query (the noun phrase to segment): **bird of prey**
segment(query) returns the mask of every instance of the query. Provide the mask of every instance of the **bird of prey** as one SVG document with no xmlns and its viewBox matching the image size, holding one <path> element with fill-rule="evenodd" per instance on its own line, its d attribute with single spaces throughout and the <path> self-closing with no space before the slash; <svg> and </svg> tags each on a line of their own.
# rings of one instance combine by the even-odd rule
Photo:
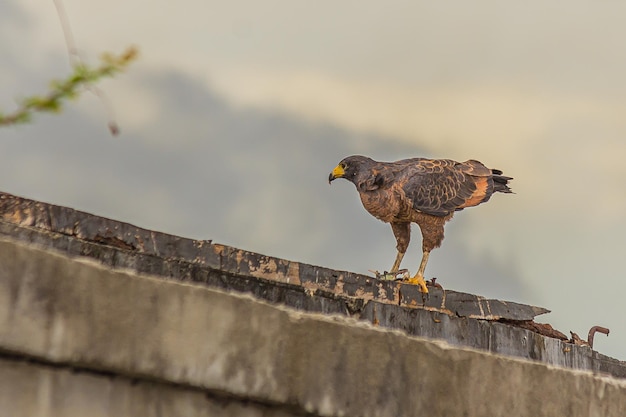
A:
<svg viewBox="0 0 626 417">
<path fill-rule="evenodd" d="M 445 159 L 412 158 L 391 162 L 378 162 L 368 157 L 356 155 L 344 158 L 329 175 L 329 183 L 338 178 L 344 178 L 355 185 L 365 209 L 376 218 L 390 224 L 397 243 L 397 256 L 389 273 L 396 276 L 410 241 L 411 223 L 417 223 L 421 230 L 423 255 L 418 271 L 408 282 L 419 285 L 422 293 L 429 293 L 423 276 L 431 250 L 440 246 L 444 237 L 444 224 L 453 217 L 455 212 L 488 201 L 494 192 L 512 193 L 507 184 L 513 178 L 504 176 L 501 171 L 487 168 L 480 162 L 473 160 L 461 162 Z"/>
</svg>

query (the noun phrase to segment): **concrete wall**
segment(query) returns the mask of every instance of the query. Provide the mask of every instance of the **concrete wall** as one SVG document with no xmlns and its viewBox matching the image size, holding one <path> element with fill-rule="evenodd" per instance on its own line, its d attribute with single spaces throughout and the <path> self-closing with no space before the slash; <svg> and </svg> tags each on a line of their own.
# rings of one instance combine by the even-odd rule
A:
<svg viewBox="0 0 626 417">
<path fill-rule="evenodd" d="M 274 416 L 302 415 L 347 416 L 561 416 L 623 416 L 626 409 L 626 381 L 575 371 L 426 340 L 342 316 L 305 313 L 259 301 L 249 296 L 107 268 L 101 265 L 2 239 L 0 243 L 0 416 L 202 416 L 209 415 Z"/>
<path fill-rule="evenodd" d="M 0 358 L 0 417 L 56 417 L 164 417 L 168 416 L 185 417 L 204 417 L 213 416 L 236 417 L 286 417 L 303 415 L 277 404 L 268 405 L 217 394 L 187 386 L 182 386 L 143 379 L 139 379 L 62 366 L 19 360 L 15 358 Z"/>
<path fill-rule="evenodd" d="M 393 281 L 382 281 L 366 276 L 263 255 L 203 240 L 193 240 L 157 232 L 67 208 L 26 199 L 0 192 L 0 236 L 58 251 L 71 256 L 94 260 L 103 265 L 181 282 L 191 282 L 207 287 L 248 294 L 276 305 L 288 306 L 301 311 L 343 315 L 360 319 L 386 328 L 402 330 L 408 334 L 444 340 L 455 346 L 478 348 L 494 353 L 529 359 L 553 365 L 604 373 L 626 379 L 626 364 L 583 346 L 568 343 L 566 336 L 548 326 L 535 323 L 532 319 L 548 310 L 538 307 L 484 298 L 480 296 L 431 287 L 429 299 L 424 303 L 416 286 Z"/>
</svg>

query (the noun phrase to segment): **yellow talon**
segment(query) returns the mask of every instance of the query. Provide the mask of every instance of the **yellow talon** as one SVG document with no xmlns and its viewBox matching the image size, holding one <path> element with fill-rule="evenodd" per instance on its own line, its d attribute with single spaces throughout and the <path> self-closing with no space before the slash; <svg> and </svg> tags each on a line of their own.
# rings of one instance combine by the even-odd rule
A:
<svg viewBox="0 0 626 417">
<path fill-rule="evenodd" d="M 406 282 L 414 285 L 418 285 L 420 287 L 420 291 L 423 293 L 427 294 L 429 292 L 425 281 L 423 277 L 418 274 L 417 274 L 413 277 L 408 279 Z"/>
</svg>

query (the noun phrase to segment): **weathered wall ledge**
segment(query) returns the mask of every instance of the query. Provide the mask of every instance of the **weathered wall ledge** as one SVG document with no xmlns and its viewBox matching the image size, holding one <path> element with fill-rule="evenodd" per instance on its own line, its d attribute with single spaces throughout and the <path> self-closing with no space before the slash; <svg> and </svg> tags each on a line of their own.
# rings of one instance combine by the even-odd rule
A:
<svg viewBox="0 0 626 417">
<path fill-rule="evenodd" d="M 91 416 L 210 416 L 214 415 L 263 416 L 454 416 L 621 416 L 626 406 L 626 381 L 463 348 L 411 336 L 343 316 L 306 313 L 266 303 L 245 295 L 108 268 L 90 260 L 72 258 L 2 238 L 0 242 L 0 352 L 11 353 L 0 358 L 0 402 L 4 415 Z M 34 361 L 14 360 L 20 355 Z M 392 305 L 379 303 L 383 309 Z"/>
<path fill-rule="evenodd" d="M 382 281 L 369 277 L 345 271 L 339 271 L 259 254 L 215 243 L 209 240 L 199 241 L 148 230 L 131 225 L 63 207 L 51 205 L 17 197 L 6 193 L 0 193 L 0 221 L 4 224 L 2 233 L 46 246 L 53 245 L 57 249 L 95 258 L 112 266 L 126 267 L 142 272 L 162 275 L 166 272 L 174 279 L 193 279 L 185 269 L 193 266 L 235 275 L 256 278 L 274 283 L 288 284 L 305 289 L 310 292 L 318 291 L 358 299 L 360 303 L 374 300 L 381 303 L 426 309 L 464 317 L 492 320 L 506 319 L 515 320 L 531 320 L 536 316 L 550 311 L 545 308 L 487 299 L 475 295 L 448 290 L 444 292 L 437 288 L 432 289 L 429 299 L 425 303 L 416 286 L 392 281 Z M 151 270 L 150 261 L 156 259 L 169 261 L 171 270 L 163 271 L 160 264 Z M 71 244 L 79 242 L 92 243 L 78 248 Z M 105 255 L 103 247 L 117 249 Z M 179 262 L 181 271 L 175 270 L 174 262 Z M 21 231 L 16 227 L 33 229 L 30 231 Z M 124 260 L 123 251 L 129 255 Z M 111 260 L 107 255 L 117 257 Z M 71 237 L 73 241 L 61 237 Z"/>
<path fill-rule="evenodd" d="M 455 345 L 487 350 L 491 352 L 535 360 L 550 364 L 605 373 L 626 378 L 626 366 L 621 362 L 582 346 L 576 346 L 558 339 L 514 326 L 509 323 L 529 323 L 537 315 L 548 311 L 542 308 L 495 300 L 488 300 L 479 296 L 432 288 L 430 298 L 424 305 L 417 287 L 396 282 L 379 281 L 371 277 L 266 256 L 206 241 L 191 240 L 143 229 L 124 223 L 91 215 L 83 212 L 0 193 L 0 235 L 59 251 L 68 255 L 90 258 L 110 267 L 127 269 L 183 282 L 193 282 L 215 288 L 247 293 L 272 303 L 282 304 L 304 311 L 343 314 L 385 327 L 402 330 L 412 335 L 443 339 Z"/>
</svg>

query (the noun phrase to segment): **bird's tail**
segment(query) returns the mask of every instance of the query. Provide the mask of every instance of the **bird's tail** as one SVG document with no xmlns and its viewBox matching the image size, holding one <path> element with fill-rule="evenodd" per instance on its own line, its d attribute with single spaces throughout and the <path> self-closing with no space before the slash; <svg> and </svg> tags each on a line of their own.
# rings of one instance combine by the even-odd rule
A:
<svg viewBox="0 0 626 417">
<path fill-rule="evenodd" d="M 508 181 L 512 180 L 512 177 L 503 176 L 501 171 L 496 169 L 492 169 L 492 178 L 494 182 L 494 192 L 512 193 L 513 192 L 508 185 Z"/>
</svg>

